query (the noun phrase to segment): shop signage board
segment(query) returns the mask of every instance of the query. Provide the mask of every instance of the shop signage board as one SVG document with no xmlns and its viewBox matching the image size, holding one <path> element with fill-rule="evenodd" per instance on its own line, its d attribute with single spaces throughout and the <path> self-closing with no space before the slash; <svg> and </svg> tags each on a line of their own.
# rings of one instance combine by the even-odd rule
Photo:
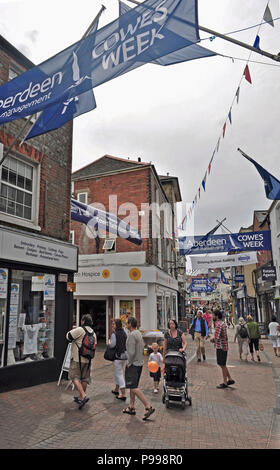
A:
<svg viewBox="0 0 280 470">
<path fill-rule="evenodd" d="M 67 347 L 63 362 L 59 378 L 57 385 L 58 387 L 60 384 L 61 379 L 63 372 L 63 371 L 68 372 L 69 372 L 71 355 L 71 343 L 69 343 Z"/>
<path fill-rule="evenodd" d="M 236 274 L 235 277 L 235 281 L 236 283 L 241 282 L 243 283 L 244 281 L 244 275 L 238 274 Z"/>
<path fill-rule="evenodd" d="M 276 268 L 275 266 L 272 266 L 268 267 L 261 267 L 261 273 L 263 282 L 264 281 L 275 281 L 277 278 L 276 272 Z"/>
<path fill-rule="evenodd" d="M 19 262 L 51 267 L 61 269 L 62 265 L 65 270 L 77 271 L 78 257 L 78 249 L 75 245 L 63 243 L 58 241 L 53 241 L 46 238 L 23 234 L 21 231 L 14 231 L 7 229 L 1 229 L 0 236 L 0 259 L 16 260 Z"/>
</svg>

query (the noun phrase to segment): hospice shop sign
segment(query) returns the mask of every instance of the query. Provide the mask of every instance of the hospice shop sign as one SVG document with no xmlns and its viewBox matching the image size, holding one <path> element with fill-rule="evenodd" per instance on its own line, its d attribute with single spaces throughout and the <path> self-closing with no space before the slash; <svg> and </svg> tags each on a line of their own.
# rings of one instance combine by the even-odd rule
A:
<svg viewBox="0 0 280 470">
<path fill-rule="evenodd" d="M 72 98 L 140 66 L 153 61 L 165 55 L 191 45 L 199 41 L 197 22 L 197 0 L 148 0 L 99 30 L 95 34 L 91 34 L 46 61 L 0 87 L 0 124 L 36 113 L 58 102 Z"/>
<path fill-rule="evenodd" d="M 247 232 L 229 234 L 213 235 L 208 236 L 180 237 L 179 240 L 179 245 L 180 255 L 204 254 L 209 253 L 217 253 L 235 251 L 260 251 L 271 250 L 271 233 L 268 229 L 267 231 Z"/>
</svg>

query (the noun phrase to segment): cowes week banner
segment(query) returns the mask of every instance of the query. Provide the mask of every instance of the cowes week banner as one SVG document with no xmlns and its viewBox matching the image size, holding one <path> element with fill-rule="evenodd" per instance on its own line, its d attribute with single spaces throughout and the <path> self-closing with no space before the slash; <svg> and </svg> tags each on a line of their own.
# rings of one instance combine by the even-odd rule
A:
<svg viewBox="0 0 280 470">
<path fill-rule="evenodd" d="M 140 66 L 153 61 L 174 51 L 180 50 L 199 41 L 197 10 L 197 0 L 148 0 L 131 10 L 101 29 L 69 47 L 46 61 L 0 87 L 0 125 L 13 120 L 39 112 L 59 101 L 70 99 Z"/>
<path fill-rule="evenodd" d="M 217 253 L 235 251 L 260 251 L 271 250 L 271 232 L 267 229 L 266 231 L 248 232 L 243 232 L 230 234 L 212 235 L 208 236 L 180 237 L 179 240 L 179 247 L 180 255 L 190 255 L 212 253 Z"/>
</svg>

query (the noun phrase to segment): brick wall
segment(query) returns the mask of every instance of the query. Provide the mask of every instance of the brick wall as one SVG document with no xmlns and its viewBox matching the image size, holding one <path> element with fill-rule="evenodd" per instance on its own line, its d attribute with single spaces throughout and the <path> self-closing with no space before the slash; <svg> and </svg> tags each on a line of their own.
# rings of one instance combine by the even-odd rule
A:
<svg viewBox="0 0 280 470">
<path fill-rule="evenodd" d="M 119 211 L 121 205 L 127 203 L 133 203 L 137 207 L 138 213 L 141 209 L 141 204 L 149 205 L 149 201 L 150 169 L 139 169 L 132 171 L 123 172 L 105 176 L 91 178 L 90 180 L 74 181 L 74 193 L 77 197 L 77 193 L 84 190 L 88 191 L 88 204 L 93 205 L 102 204 L 108 212 L 113 209 L 109 205 L 109 195 L 117 195 L 117 210 Z M 96 246 L 94 238 L 88 236 L 89 233 L 85 225 L 78 222 L 72 221 L 71 225 L 71 229 L 75 231 L 75 244 L 79 245 L 79 254 L 96 253 Z M 142 245 L 138 246 L 118 236 L 116 243 L 116 252 L 128 252 L 148 250 L 148 239 L 143 239 Z M 131 217 L 131 225 L 139 230 L 143 227 L 146 220 L 137 214 L 136 217 Z M 119 219 L 127 218 L 130 214 L 128 212 L 121 215 L 119 213 Z M 102 239 L 100 245 L 100 253 L 102 251 L 104 240 Z"/>
</svg>

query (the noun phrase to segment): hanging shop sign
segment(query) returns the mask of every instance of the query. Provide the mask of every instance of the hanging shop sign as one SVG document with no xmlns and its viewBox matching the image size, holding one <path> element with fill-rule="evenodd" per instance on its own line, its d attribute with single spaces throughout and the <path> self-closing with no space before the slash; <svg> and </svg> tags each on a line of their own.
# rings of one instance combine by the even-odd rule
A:
<svg viewBox="0 0 280 470">
<path fill-rule="evenodd" d="M 261 273 L 263 282 L 264 281 L 275 281 L 277 278 L 276 272 L 276 268 L 275 266 L 272 266 L 268 267 L 261 267 Z"/>
</svg>

